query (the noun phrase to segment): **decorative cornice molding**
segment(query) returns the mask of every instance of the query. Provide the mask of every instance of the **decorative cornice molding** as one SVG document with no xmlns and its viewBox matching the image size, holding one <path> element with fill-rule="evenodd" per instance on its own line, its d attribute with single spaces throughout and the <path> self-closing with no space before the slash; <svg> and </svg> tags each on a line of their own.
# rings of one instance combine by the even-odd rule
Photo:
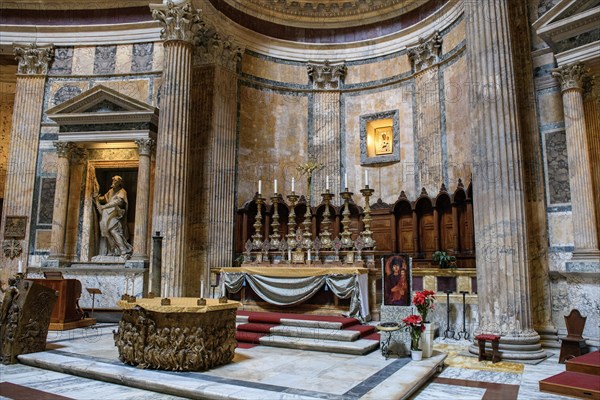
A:
<svg viewBox="0 0 600 400">
<path fill-rule="evenodd" d="M 426 40 L 422 38 L 419 39 L 419 45 L 413 48 L 409 48 L 407 53 L 411 62 L 413 70 L 415 73 L 427 68 L 439 62 L 443 39 L 439 32 L 440 31 L 435 31 L 431 37 Z"/>
<path fill-rule="evenodd" d="M 587 72 L 584 68 L 583 64 L 579 63 L 575 63 L 577 64 L 566 65 L 562 67 L 551 70 L 553 76 L 557 78 L 561 85 L 561 89 L 563 92 L 569 90 L 576 90 L 583 91 L 583 80 L 585 75 L 586 77 Z"/>
<path fill-rule="evenodd" d="M 135 142 L 138 148 L 138 151 L 139 155 L 143 155 L 150 156 L 153 152 L 155 149 L 156 142 L 152 139 L 136 139 Z"/>
<path fill-rule="evenodd" d="M 152 12 L 152 17 L 160 23 L 161 27 L 161 37 L 165 42 L 172 41 L 180 41 L 187 42 L 191 44 L 194 40 L 197 33 L 203 24 L 200 18 L 200 10 L 192 8 L 191 4 L 187 3 L 181 6 L 176 5 L 170 0 L 166 7 L 162 6 L 151 6 Z"/>
<path fill-rule="evenodd" d="M 228 37 L 218 32 L 213 28 L 206 24 L 206 29 L 202 29 L 199 34 L 197 44 L 194 55 L 194 64 L 216 64 L 233 71 L 236 71 L 238 65 L 242 58 L 244 50 Z"/>
<path fill-rule="evenodd" d="M 345 77 L 347 70 L 346 66 L 343 64 L 332 65 L 327 59 L 323 64 L 309 63 L 307 66 L 308 77 L 313 84 L 313 88 L 318 89 L 336 90 L 339 89 Z"/>
<path fill-rule="evenodd" d="M 27 45 L 23 45 L 13 44 L 15 56 L 18 61 L 18 74 L 25 75 L 46 75 L 47 73 L 49 64 L 53 56 L 53 45 L 42 46 L 38 46 L 34 43 Z"/>
</svg>

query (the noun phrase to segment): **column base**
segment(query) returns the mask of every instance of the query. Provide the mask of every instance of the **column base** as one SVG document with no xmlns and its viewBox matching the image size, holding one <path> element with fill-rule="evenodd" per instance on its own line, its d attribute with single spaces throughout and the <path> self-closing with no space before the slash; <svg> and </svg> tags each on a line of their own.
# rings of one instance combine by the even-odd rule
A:
<svg viewBox="0 0 600 400">
<path fill-rule="evenodd" d="M 125 268 L 148 268 L 149 266 L 149 261 L 146 259 L 137 259 L 133 258 L 128 260 L 125 263 Z"/>
<path fill-rule="evenodd" d="M 561 343 L 560 342 L 558 334 L 558 330 L 552 326 L 545 326 L 534 329 L 540 335 L 540 339 L 542 347 L 555 348 L 560 348 Z"/>
<path fill-rule="evenodd" d="M 565 263 L 565 267 L 567 272 L 600 272 L 600 250 L 594 249 L 576 249 L 573 253 L 571 260 Z"/>
<path fill-rule="evenodd" d="M 501 361 L 513 361 L 536 360 L 541 360 L 547 357 L 548 355 L 542 348 L 540 341 L 540 336 L 536 335 L 537 336 L 519 337 L 502 336 L 499 342 L 499 349 Z M 478 344 L 475 342 L 469 346 L 469 353 L 476 355 L 480 354 Z M 491 350 L 491 343 L 486 343 L 486 349 Z"/>
</svg>

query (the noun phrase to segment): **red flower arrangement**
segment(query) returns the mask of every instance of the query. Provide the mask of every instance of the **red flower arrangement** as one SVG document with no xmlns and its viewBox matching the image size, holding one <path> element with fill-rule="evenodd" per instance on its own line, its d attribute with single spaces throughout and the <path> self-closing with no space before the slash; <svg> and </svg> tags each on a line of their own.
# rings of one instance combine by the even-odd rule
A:
<svg viewBox="0 0 600 400">
<path fill-rule="evenodd" d="M 435 292 L 428 290 L 423 290 L 423 291 L 415 293 L 413 299 L 413 303 L 416 307 L 424 322 L 428 322 L 427 319 L 427 315 L 429 311 L 434 309 Z"/>
<path fill-rule="evenodd" d="M 411 338 L 411 350 L 419 350 L 419 346 L 420 338 L 422 333 L 425 329 L 421 316 L 414 314 L 407 316 L 404 320 L 403 318 L 403 323 L 405 324 L 405 328 L 409 331 Z"/>
</svg>

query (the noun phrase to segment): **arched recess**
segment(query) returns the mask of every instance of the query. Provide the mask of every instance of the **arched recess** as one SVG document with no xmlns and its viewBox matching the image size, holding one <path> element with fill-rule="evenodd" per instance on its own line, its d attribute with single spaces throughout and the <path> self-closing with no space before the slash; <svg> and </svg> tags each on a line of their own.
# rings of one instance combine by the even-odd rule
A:
<svg viewBox="0 0 600 400">
<path fill-rule="evenodd" d="M 393 211 L 395 220 L 395 228 L 397 233 L 396 238 L 395 251 L 396 251 L 413 255 L 419 250 L 415 247 L 415 238 L 413 226 L 413 209 L 411 204 L 406 197 L 401 198 L 395 203 Z"/>
<path fill-rule="evenodd" d="M 454 254 L 458 255 L 463 253 L 464 249 L 468 248 L 468 243 L 465 241 L 469 239 L 465 234 L 468 223 L 467 220 L 468 216 L 466 198 L 466 192 L 463 187 L 458 187 L 453 195 L 453 203 L 452 205 L 455 210 L 456 216 L 456 224 L 454 231 L 456 236 Z"/>
<path fill-rule="evenodd" d="M 435 200 L 435 205 L 437 212 L 438 231 L 436 236 L 439 240 L 436 244 L 436 250 L 440 250 L 452 253 L 454 252 L 454 242 L 453 221 L 451 201 L 449 194 L 445 191 L 440 191 Z"/>
<path fill-rule="evenodd" d="M 431 199 L 424 192 L 415 203 L 415 209 L 417 218 L 418 236 L 419 247 L 417 255 L 418 258 L 431 258 L 436 249 L 435 236 L 435 227 L 433 205 Z"/>
</svg>

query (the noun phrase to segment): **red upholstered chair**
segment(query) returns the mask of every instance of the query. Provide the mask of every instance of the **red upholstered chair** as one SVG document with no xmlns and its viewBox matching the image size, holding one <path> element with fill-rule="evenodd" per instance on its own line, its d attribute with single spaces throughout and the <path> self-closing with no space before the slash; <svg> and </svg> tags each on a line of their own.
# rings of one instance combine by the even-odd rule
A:
<svg viewBox="0 0 600 400">
<path fill-rule="evenodd" d="M 492 363 L 500 362 L 499 345 L 499 341 L 502 336 L 491 334 L 481 334 L 474 337 L 478 341 L 479 351 L 479 356 L 478 360 L 481 361 L 486 360 L 486 356 L 485 345 L 486 341 L 490 341 L 492 346 Z"/>
<path fill-rule="evenodd" d="M 561 338 L 561 349 L 559 357 L 559 363 L 563 363 L 568 359 L 579 356 L 588 352 L 588 348 L 582 335 L 583 333 L 587 317 L 583 317 L 577 309 L 573 309 L 568 316 L 564 316 L 567 330 L 567 336 Z"/>
</svg>

